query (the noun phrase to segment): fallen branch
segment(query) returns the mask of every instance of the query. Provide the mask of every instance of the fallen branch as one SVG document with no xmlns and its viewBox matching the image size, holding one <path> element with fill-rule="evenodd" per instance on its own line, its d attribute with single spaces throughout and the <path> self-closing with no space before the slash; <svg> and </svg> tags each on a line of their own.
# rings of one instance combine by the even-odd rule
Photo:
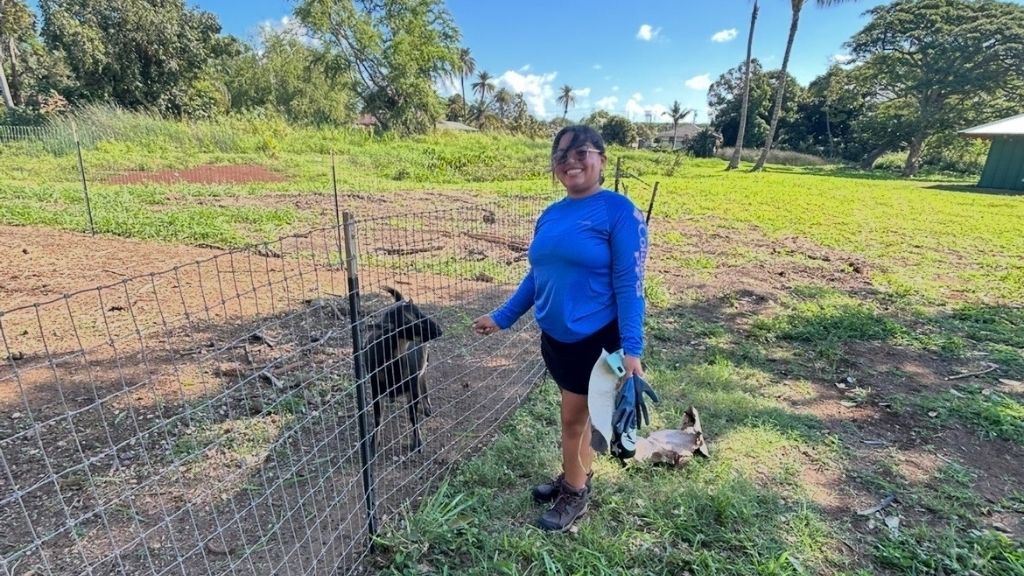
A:
<svg viewBox="0 0 1024 576">
<path fill-rule="evenodd" d="M 264 245 L 256 248 L 254 251 L 257 255 L 268 258 L 282 258 L 281 253 L 269 247 L 269 246 Z"/>
<path fill-rule="evenodd" d="M 465 235 L 471 238 L 484 241 L 503 246 L 511 250 L 522 252 L 528 251 L 529 243 L 524 241 L 509 239 L 496 235 L 491 234 L 466 232 Z"/>
<path fill-rule="evenodd" d="M 387 255 L 397 255 L 402 256 L 435 251 L 443 249 L 444 245 L 429 245 L 431 246 L 426 246 L 403 248 L 394 248 L 382 247 L 377 250 Z"/>
<path fill-rule="evenodd" d="M 999 368 L 999 366 L 995 364 L 990 363 L 988 368 L 983 370 L 979 371 L 948 376 L 945 379 L 946 381 L 957 380 L 965 378 L 978 376 L 986 374 L 991 372 Z"/>
<path fill-rule="evenodd" d="M 896 500 L 895 495 L 890 495 L 885 498 L 876 506 L 863 510 L 857 512 L 858 515 L 865 516 L 871 516 L 893 504 Z"/>
<path fill-rule="evenodd" d="M 281 379 L 276 376 L 273 371 L 291 372 L 308 364 L 307 359 L 299 360 L 286 364 L 276 365 L 282 359 L 278 359 L 265 366 L 255 374 L 257 379 L 261 378 L 267 381 L 276 388 L 284 388 L 285 386 Z M 334 331 L 330 330 L 320 337 L 312 341 L 307 345 L 296 351 L 296 353 L 308 352 L 312 348 L 325 342 L 333 336 Z"/>
</svg>

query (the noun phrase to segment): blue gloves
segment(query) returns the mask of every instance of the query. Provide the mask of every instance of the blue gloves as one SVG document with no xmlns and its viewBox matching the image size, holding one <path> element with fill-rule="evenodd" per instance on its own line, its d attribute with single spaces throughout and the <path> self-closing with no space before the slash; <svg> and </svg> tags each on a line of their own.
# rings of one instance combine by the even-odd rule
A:
<svg viewBox="0 0 1024 576">
<path fill-rule="evenodd" d="M 637 414 L 636 397 L 634 381 L 634 377 L 626 380 L 622 383 L 617 394 L 612 421 L 614 431 L 621 435 L 627 432 L 627 430 L 637 428 Z"/>
<path fill-rule="evenodd" d="M 634 376 L 635 383 L 634 383 L 636 399 L 636 404 L 638 408 L 637 428 L 639 429 L 644 425 L 650 425 L 651 421 L 648 409 L 643 396 L 648 396 L 653 403 L 658 403 L 660 400 L 655 391 L 651 388 L 647 382 L 638 376 Z"/>
<path fill-rule="evenodd" d="M 613 417 L 613 426 L 620 434 L 631 428 L 637 429 L 650 424 L 650 417 L 648 409 L 643 397 L 648 396 L 653 403 L 658 403 L 659 399 L 656 393 L 645 380 L 635 375 L 622 383 L 617 395 Z"/>
<path fill-rule="evenodd" d="M 632 457 L 635 452 L 637 430 L 644 424 L 650 424 L 650 416 L 644 397 L 649 397 L 652 402 L 657 403 L 659 399 L 655 391 L 639 375 L 635 375 L 623 382 L 618 393 L 613 414 L 613 434 L 611 450 L 613 454 L 623 459 Z"/>
</svg>

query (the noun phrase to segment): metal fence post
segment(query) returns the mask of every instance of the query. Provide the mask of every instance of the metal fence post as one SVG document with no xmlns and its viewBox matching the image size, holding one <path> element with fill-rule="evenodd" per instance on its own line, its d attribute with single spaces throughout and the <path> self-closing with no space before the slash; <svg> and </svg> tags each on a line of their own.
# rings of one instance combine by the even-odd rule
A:
<svg viewBox="0 0 1024 576">
<path fill-rule="evenodd" d="M 343 268 L 345 264 L 344 259 L 342 235 L 342 224 L 336 174 L 336 168 L 334 151 L 332 149 L 330 158 L 331 162 L 331 175 L 335 216 L 336 234 L 339 265 L 339 268 Z M 328 253 L 328 266 L 332 263 Z"/>
<path fill-rule="evenodd" d="M 76 146 L 78 167 L 84 196 L 89 228 L 92 235 L 96 235 L 94 223 L 89 196 L 86 177 L 85 173 L 80 140 L 77 131 L 76 124 L 73 120 L 71 124 L 72 131 Z"/>
<path fill-rule="evenodd" d="M 649 203 L 646 216 L 645 224 L 649 224 L 660 182 L 655 182 L 652 193 Z"/>
<path fill-rule="evenodd" d="M 343 215 L 344 237 L 348 287 L 349 307 L 353 348 L 353 357 L 356 399 L 358 414 L 358 428 L 360 440 L 360 456 L 362 464 L 362 479 L 367 517 L 367 526 L 371 549 L 373 545 L 373 537 L 377 534 L 378 528 L 376 513 L 376 498 L 372 465 L 375 458 L 372 452 L 372 436 L 369 432 L 364 371 L 361 354 L 363 346 L 360 328 L 360 299 L 357 258 L 358 250 L 356 242 L 356 223 L 352 214 L 346 211 Z"/>
</svg>

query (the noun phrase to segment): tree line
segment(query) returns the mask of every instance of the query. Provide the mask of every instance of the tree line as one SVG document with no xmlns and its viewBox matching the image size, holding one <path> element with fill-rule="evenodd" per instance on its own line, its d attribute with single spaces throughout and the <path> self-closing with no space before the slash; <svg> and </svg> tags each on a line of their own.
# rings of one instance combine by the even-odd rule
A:
<svg viewBox="0 0 1024 576">
<path fill-rule="evenodd" d="M 272 109 L 292 121 L 317 124 L 347 124 L 360 114 L 372 115 L 383 129 L 406 132 L 427 131 L 445 112 L 445 103 L 435 89 L 440 80 L 454 76 L 459 68 L 460 32 L 440 0 L 301 0 L 294 4 L 294 17 L 282 28 L 263 27 L 252 44 L 223 33 L 214 14 L 187 5 L 185 0 L 39 0 L 37 14 L 22 0 L 0 0 L 0 85 L 7 116 L 24 122 L 96 101 L 183 118 L 206 118 L 230 112 Z"/>
<path fill-rule="evenodd" d="M 867 168 L 887 152 L 906 151 L 902 174 L 914 175 L 927 155 L 951 157 L 972 144 L 957 139 L 955 130 L 1024 112 L 1024 5 L 988 0 L 898 0 L 869 10 L 870 22 L 845 43 L 852 59 L 843 65 L 835 64 L 804 88 L 786 71 L 804 1 L 792 0 L 793 18 L 781 69 L 767 71 L 750 54 L 759 7 L 755 0 L 752 8 L 747 60 L 719 77 L 709 89 L 708 101 L 713 117 L 712 126 L 721 133 L 725 142 L 763 150 L 754 168 L 759 169 L 773 146 L 856 162 Z M 730 168 L 738 166 L 740 146 L 736 146 Z M 834 2 L 819 0 L 817 4 L 824 8 Z"/>
<path fill-rule="evenodd" d="M 37 13 L 22 0 L 0 0 L 0 89 L 9 121 L 31 121 L 89 103 L 101 102 L 183 118 L 207 118 L 233 112 L 270 110 L 298 123 L 344 125 L 361 114 L 372 116 L 382 129 L 408 133 L 429 131 L 438 119 L 456 120 L 479 127 L 540 136 L 563 122 L 576 99 L 572 86 L 561 86 L 557 100 L 563 117 L 545 123 L 532 116 L 523 95 L 498 86 L 495 77 L 478 67 L 442 0 L 295 0 L 293 18 L 281 29 L 262 28 L 252 43 L 222 33 L 216 16 L 177 0 L 39 0 Z M 846 42 L 851 61 L 834 65 L 804 88 L 787 72 L 804 0 L 791 0 L 792 19 L 781 69 L 767 70 L 750 56 L 760 4 L 753 1 L 745 61 L 721 75 L 708 91 L 711 127 L 726 143 L 763 150 L 755 168 L 760 168 L 772 146 L 868 165 L 890 151 L 906 151 L 903 173 L 911 176 L 931 154 L 954 155 L 967 145 L 954 138 L 956 129 L 1024 111 L 1024 6 L 995 0 L 899 0 L 869 10 L 870 22 Z M 610 141 L 626 145 L 651 138 L 652 123 L 632 123 L 622 117 L 598 111 L 585 121 L 601 128 Z M 689 112 L 676 105 L 662 120 L 676 126 Z M 457 83 L 457 91 L 446 100 L 437 93 L 440 83 Z M 823 9 L 837 0 L 814 0 Z M 738 167 L 738 147 L 729 167 Z"/>
</svg>

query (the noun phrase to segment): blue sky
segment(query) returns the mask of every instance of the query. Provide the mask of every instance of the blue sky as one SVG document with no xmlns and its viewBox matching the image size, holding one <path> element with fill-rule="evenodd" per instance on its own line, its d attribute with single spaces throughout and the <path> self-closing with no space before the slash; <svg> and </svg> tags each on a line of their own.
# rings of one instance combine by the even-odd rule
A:
<svg viewBox="0 0 1024 576">
<path fill-rule="evenodd" d="M 485 69 L 499 79 L 499 84 L 524 93 L 533 113 L 548 118 L 562 113 L 555 101 L 559 88 L 566 83 L 576 89 L 577 105 L 569 111 L 569 118 L 580 118 L 601 107 L 643 121 L 649 111 L 657 117 L 675 100 L 698 111 L 698 121 L 707 121 L 706 87 L 725 71 L 743 61 L 751 4 L 748 0 L 690 2 L 679 0 L 517 0 L 509 3 L 486 0 L 447 0 L 447 5 L 477 63 L 478 70 Z M 819 9 L 810 2 L 803 12 L 789 71 L 804 85 L 828 68 L 829 62 L 846 54 L 841 44 L 868 22 L 861 13 L 884 2 L 877 0 L 865 0 Z M 279 27 L 291 11 L 288 0 L 193 0 L 193 4 L 217 14 L 226 32 L 252 40 L 262 24 Z M 762 0 L 753 53 L 769 68 L 781 66 L 789 23 L 789 3 L 782 0 Z"/>
</svg>

